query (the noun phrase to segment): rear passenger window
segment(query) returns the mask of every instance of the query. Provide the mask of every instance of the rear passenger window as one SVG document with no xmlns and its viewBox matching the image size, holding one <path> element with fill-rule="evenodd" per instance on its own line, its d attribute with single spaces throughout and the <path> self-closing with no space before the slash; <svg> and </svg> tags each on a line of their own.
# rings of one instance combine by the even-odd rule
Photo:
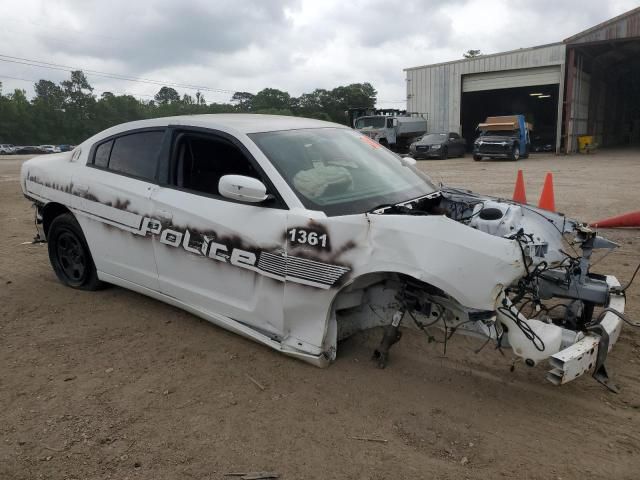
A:
<svg viewBox="0 0 640 480">
<path fill-rule="evenodd" d="M 108 166 L 109 157 L 113 143 L 113 140 L 111 140 L 102 144 L 101 144 L 96 148 L 94 160 L 94 165 L 104 168 Z"/>
<path fill-rule="evenodd" d="M 116 138 L 112 147 L 108 165 L 108 169 L 113 171 L 148 179 L 154 179 L 158 161 L 158 156 L 162 143 L 164 132 L 159 131 L 136 133 Z"/>
<path fill-rule="evenodd" d="M 156 173 L 160 152 L 165 131 L 144 131 L 124 135 L 110 140 L 98 145 L 95 149 L 92 161 L 94 166 L 110 170 L 115 172 L 142 178 L 146 180 L 154 180 Z"/>
</svg>

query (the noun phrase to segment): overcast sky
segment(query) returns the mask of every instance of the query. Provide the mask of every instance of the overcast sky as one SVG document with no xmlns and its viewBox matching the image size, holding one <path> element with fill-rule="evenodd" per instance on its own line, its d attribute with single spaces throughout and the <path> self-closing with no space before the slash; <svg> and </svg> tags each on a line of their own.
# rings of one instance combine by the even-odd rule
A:
<svg viewBox="0 0 640 480">
<path fill-rule="evenodd" d="M 256 92 L 266 87 L 277 88 L 298 95 L 315 89 L 368 81 L 378 90 L 379 106 L 404 108 L 405 84 L 403 68 L 458 59 L 467 49 L 480 49 L 486 54 L 556 42 L 638 6 L 637 0 L 453 0 L 429 1 L 405 0 L 103 0 L 0 0 L 0 54 L 116 74 L 207 87 L 226 91 L 203 91 L 207 102 L 227 102 L 230 96 L 226 90 Z M 31 95 L 33 81 L 43 78 L 59 81 L 68 77 L 68 72 L 0 61 L 0 80 L 5 94 L 16 88 L 24 88 Z M 150 100 L 160 86 L 87 75 L 97 94 L 107 91 L 130 93 Z M 196 91 L 176 88 L 181 93 Z"/>
</svg>

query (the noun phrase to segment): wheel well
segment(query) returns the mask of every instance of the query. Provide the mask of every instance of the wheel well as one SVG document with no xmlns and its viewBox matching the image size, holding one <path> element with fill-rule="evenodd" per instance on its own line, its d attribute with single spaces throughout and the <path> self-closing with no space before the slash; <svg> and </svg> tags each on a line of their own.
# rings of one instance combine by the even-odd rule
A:
<svg viewBox="0 0 640 480">
<path fill-rule="evenodd" d="M 41 210 L 43 225 L 45 236 L 47 235 L 51 224 L 54 219 L 60 215 L 67 213 L 71 213 L 69 209 L 63 205 L 55 202 L 50 202 L 45 205 Z"/>
<path fill-rule="evenodd" d="M 357 277 L 347 285 L 343 286 L 336 294 L 331 304 L 328 314 L 329 319 L 333 318 L 337 320 L 338 338 L 344 338 L 357 331 L 366 329 L 381 325 L 380 321 L 386 321 L 372 309 L 361 309 L 360 307 L 372 301 L 368 291 L 372 289 L 381 289 L 376 295 L 376 300 L 390 305 L 398 300 L 397 294 L 404 289 L 404 285 L 411 284 L 412 288 L 421 290 L 428 294 L 455 300 L 438 287 L 402 273 L 390 272 L 370 272 Z"/>
</svg>

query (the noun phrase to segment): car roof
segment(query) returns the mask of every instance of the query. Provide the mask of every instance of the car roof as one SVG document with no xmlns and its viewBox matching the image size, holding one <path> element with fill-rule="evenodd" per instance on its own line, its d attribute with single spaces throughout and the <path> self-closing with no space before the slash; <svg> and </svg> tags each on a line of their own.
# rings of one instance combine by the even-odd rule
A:
<svg viewBox="0 0 640 480">
<path fill-rule="evenodd" d="M 149 127 L 156 127 L 172 125 L 201 127 L 215 129 L 232 130 L 244 134 L 275 131 L 312 128 L 323 128 L 332 127 L 349 128 L 344 125 L 320 120 L 298 117 L 278 115 L 250 114 L 212 114 L 190 115 L 157 118 L 125 123 L 108 129 L 109 135 L 133 129 Z"/>
</svg>

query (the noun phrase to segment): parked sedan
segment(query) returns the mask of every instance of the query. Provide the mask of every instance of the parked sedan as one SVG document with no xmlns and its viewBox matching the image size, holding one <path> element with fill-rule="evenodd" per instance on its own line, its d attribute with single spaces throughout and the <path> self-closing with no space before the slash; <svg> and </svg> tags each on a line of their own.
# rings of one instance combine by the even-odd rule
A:
<svg viewBox="0 0 640 480">
<path fill-rule="evenodd" d="M 60 153 L 61 151 L 60 147 L 55 145 L 40 145 L 39 147 L 42 152 L 45 153 Z"/>
<path fill-rule="evenodd" d="M 426 134 L 417 141 L 411 144 L 410 149 L 411 156 L 415 158 L 439 158 L 444 159 L 452 157 L 461 157 L 465 155 L 466 146 L 464 138 L 454 132 L 448 133 L 434 133 Z"/>
<path fill-rule="evenodd" d="M 24 155 L 25 154 L 40 154 L 45 153 L 40 147 L 36 146 L 17 146 L 19 147 L 15 147 L 15 153 L 18 154 Z"/>
<path fill-rule="evenodd" d="M 7 155 L 14 154 L 15 152 L 15 148 L 13 145 L 9 144 L 0 144 L 0 154 L 3 155 Z"/>
<path fill-rule="evenodd" d="M 400 338 L 399 325 L 415 327 L 433 337 L 432 327 L 441 327 L 447 339 L 456 332 L 495 342 L 499 350 L 510 347 L 531 366 L 548 358 L 554 366 L 549 380 L 562 384 L 592 369 L 598 370 L 618 338 L 622 322 L 610 309 L 592 319 L 593 304 L 623 312 L 625 301 L 615 277 L 588 274 L 591 249 L 614 246 L 574 220 L 530 206 L 450 188 L 439 187 L 414 166 L 415 160 L 398 156 L 366 136 L 339 124 L 293 117 L 237 114 L 189 116 L 143 120 L 113 127 L 88 139 L 72 151 L 37 157 L 22 164 L 21 181 L 24 194 L 35 203 L 37 234 L 48 242 L 49 260 L 59 280 L 73 289 L 96 290 L 108 282 L 177 306 L 227 329 L 318 366 L 325 366 L 335 359 L 338 340 L 365 328 L 384 327 L 380 345 L 374 353 L 379 368 L 388 364 L 390 346 Z M 523 316 L 525 302 L 549 311 L 542 320 Z M 563 234 L 570 234 L 584 257 L 564 253 Z M 565 310 L 550 310 L 559 297 L 574 300 Z M 596 319 L 599 330 L 586 328 Z"/>
</svg>

